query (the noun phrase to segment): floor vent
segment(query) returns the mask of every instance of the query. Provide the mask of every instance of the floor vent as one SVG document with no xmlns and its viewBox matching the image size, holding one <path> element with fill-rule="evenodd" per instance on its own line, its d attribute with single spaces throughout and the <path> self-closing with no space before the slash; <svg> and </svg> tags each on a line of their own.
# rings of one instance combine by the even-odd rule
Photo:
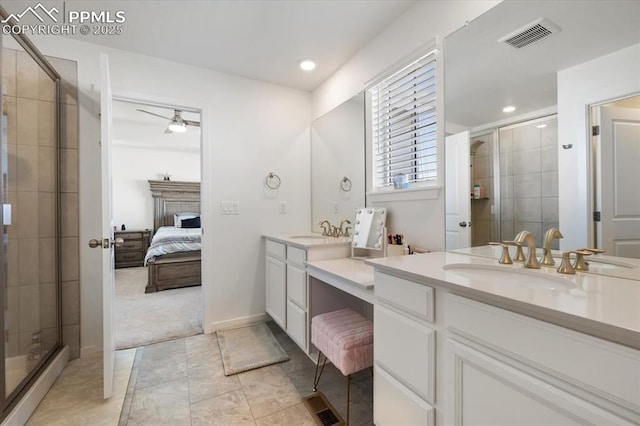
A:
<svg viewBox="0 0 640 426">
<path fill-rule="evenodd" d="M 498 40 L 498 42 L 503 42 L 515 48 L 519 49 L 531 45 L 547 38 L 550 36 L 559 32 L 560 28 L 545 18 L 541 18 L 503 37 Z"/>
<path fill-rule="evenodd" d="M 302 401 L 307 409 L 311 414 L 318 425 L 323 426 L 340 426 L 346 424 L 340 415 L 330 403 L 322 392 L 316 392 L 306 397 L 302 398 Z"/>
</svg>

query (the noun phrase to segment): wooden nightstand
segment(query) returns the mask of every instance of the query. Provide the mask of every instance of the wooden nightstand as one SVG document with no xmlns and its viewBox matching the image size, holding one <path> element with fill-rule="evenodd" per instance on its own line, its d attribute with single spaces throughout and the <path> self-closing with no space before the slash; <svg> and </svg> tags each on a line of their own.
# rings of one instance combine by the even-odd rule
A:
<svg viewBox="0 0 640 426">
<path fill-rule="evenodd" d="M 125 231 L 115 231 L 114 238 L 122 238 L 124 241 L 124 245 L 115 248 L 115 268 L 135 267 L 144 265 L 144 258 L 150 242 L 150 230 L 127 230 Z"/>
</svg>

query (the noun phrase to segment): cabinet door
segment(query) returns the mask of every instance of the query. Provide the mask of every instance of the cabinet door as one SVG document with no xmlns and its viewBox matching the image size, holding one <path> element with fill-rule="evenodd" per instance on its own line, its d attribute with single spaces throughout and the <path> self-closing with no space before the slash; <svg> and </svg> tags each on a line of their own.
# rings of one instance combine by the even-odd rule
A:
<svg viewBox="0 0 640 426">
<path fill-rule="evenodd" d="M 528 424 L 547 425 L 610 424 L 621 425 L 630 423 L 603 410 L 578 397 L 534 377 L 513 365 L 509 365 L 487 354 L 450 339 L 448 343 L 449 353 L 447 367 L 454 388 L 446 396 L 453 399 L 452 413 L 447 413 L 454 418 L 453 423 L 457 425 L 505 425 Z"/>
<path fill-rule="evenodd" d="M 292 338 L 302 349 L 306 351 L 306 330 L 307 326 L 306 321 L 306 311 L 302 309 L 288 299 L 287 304 L 287 332 Z"/>
<path fill-rule="evenodd" d="M 295 266 L 287 265 L 287 297 L 301 308 L 306 310 L 306 271 Z"/>
<path fill-rule="evenodd" d="M 284 261 L 276 259 L 270 256 L 266 256 L 266 310 L 277 324 L 286 330 L 286 266 Z"/>
</svg>

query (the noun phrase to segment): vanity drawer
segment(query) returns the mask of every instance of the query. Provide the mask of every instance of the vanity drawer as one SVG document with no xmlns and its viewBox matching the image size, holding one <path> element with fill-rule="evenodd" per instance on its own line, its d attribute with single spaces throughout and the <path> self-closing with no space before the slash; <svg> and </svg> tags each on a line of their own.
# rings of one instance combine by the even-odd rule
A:
<svg viewBox="0 0 640 426">
<path fill-rule="evenodd" d="M 295 266 L 291 265 L 287 265 L 287 297 L 293 302 L 303 309 L 306 309 L 306 271 Z"/>
<path fill-rule="evenodd" d="M 266 251 L 267 255 L 278 258 L 284 260 L 286 257 L 286 248 L 285 244 L 277 242 L 270 240 L 266 240 Z"/>
<path fill-rule="evenodd" d="M 384 369 L 423 399 L 430 403 L 435 403 L 435 353 L 436 331 L 429 327 L 383 306 L 376 304 L 374 308 L 374 332 L 375 360 L 376 364 Z"/>
<path fill-rule="evenodd" d="M 287 303 L 287 332 L 298 345 L 304 350 L 306 350 L 306 311 L 297 306 L 289 300 Z"/>
<path fill-rule="evenodd" d="M 414 283 L 400 278 L 376 271 L 374 275 L 375 288 L 374 286 L 375 297 L 394 307 L 419 318 L 430 322 L 434 322 L 434 289 L 430 287 Z"/>
<path fill-rule="evenodd" d="M 293 263 L 303 267 L 305 266 L 306 258 L 306 251 L 298 248 L 289 246 L 287 252 L 287 260 L 291 263 Z"/>
<path fill-rule="evenodd" d="M 418 397 L 388 374 L 382 369 L 376 366 L 374 370 L 374 423 L 379 426 L 404 424 L 402 425 L 434 425 L 434 408 Z"/>
</svg>

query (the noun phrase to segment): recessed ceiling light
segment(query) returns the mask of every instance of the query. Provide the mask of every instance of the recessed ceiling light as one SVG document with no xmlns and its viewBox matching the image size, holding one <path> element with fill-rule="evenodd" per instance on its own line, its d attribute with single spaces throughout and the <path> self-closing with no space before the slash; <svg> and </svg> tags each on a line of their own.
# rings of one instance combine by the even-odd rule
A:
<svg viewBox="0 0 640 426">
<path fill-rule="evenodd" d="M 507 106 L 502 109 L 503 112 L 508 113 L 512 112 L 516 110 L 516 107 L 514 106 Z"/>
<path fill-rule="evenodd" d="M 312 71 L 316 66 L 315 62 L 314 62 L 311 60 L 308 59 L 306 60 L 301 61 L 299 65 L 302 70 L 307 71 Z"/>
<path fill-rule="evenodd" d="M 547 124 L 541 124 L 535 127 L 537 127 L 537 128 L 541 129 L 547 127 Z"/>
</svg>

